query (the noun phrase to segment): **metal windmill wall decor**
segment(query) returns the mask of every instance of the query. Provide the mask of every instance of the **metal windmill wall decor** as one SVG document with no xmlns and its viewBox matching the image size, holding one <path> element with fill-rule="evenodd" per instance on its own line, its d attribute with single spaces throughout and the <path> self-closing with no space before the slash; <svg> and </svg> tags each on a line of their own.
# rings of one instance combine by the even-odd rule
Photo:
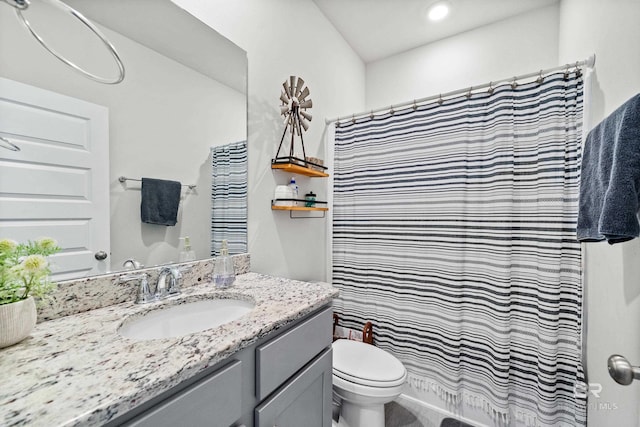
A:
<svg viewBox="0 0 640 427">
<path fill-rule="evenodd" d="M 280 96 L 280 111 L 284 119 L 285 126 L 275 159 L 271 163 L 294 163 L 308 166 L 310 162 L 307 159 L 304 145 L 303 132 L 308 130 L 312 116 L 309 112 L 313 104 L 309 97 L 310 91 L 301 77 L 291 76 L 282 84 L 283 90 Z M 279 156 L 288 130 L 290 137 L 290 143 L 288 156 Z M 300 139 L 302 150 L 302 158 L 295 157 L 295 141 L 297 135 Z"/>
</svg>

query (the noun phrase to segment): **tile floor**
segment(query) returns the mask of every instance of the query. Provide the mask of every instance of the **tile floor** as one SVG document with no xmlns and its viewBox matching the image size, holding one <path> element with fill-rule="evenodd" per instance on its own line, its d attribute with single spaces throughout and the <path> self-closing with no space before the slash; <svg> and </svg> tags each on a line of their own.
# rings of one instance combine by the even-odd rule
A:
<svg viewBox="0 0 640 427">
<path fill-rule="evenodd" d="M 446 415 L 417 403 L 409 399 L 406 399 L 401 396 L 397 400 L 385 405 L 385 427 L 475 427 L 470 424 L 451 418 Z M 334 395 L 333 417 L 334 421 L 338 421 L 339 407 L 339 403 L 338 398 Z"/>
<path fill-rule="evenodd" d="M 439 412 L 400 396 L 397 400 L 385 405 L 385 423 L 386 427 L 474 427 L 474 426 L 447 416 L 447 415 Z"/>
</svg>

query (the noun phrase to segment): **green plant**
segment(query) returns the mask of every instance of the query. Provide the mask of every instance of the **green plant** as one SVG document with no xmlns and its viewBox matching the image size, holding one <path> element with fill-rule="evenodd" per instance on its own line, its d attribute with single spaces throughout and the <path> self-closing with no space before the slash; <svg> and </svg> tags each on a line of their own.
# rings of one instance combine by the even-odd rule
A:
<svg viewBox="0 0 640 427">
<path fill-rule="evenodd" d="M 56 241 L 50 238 L 42 238 L 35 241 L 29 241 L 25 243 L 19 243 L 9 239 L 0 239 L 0 306 L 26 299 L 30 296 L 41 297 L 55 289 L 55 284 L 51 282 L 49 276 L 51 272 L 47 257 L 61 250 Z"/>
</svg>

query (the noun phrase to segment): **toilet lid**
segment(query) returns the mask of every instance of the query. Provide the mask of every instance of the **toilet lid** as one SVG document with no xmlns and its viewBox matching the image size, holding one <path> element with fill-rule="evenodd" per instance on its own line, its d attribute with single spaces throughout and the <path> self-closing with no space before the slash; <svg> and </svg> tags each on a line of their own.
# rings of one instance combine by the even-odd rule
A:
<svg viewBox="0 0 640 427">
<path fill-rule="evenodd" d="M 405 380 L 406 370 L 400 361 L 389 353 L 372 345 L 356 341 L 344 339 L 339 339 L 333 343 L 333 373 L 346 379 L 362 383 L 381 383 L 380 386 L 392 386 Z"/>
</svg>

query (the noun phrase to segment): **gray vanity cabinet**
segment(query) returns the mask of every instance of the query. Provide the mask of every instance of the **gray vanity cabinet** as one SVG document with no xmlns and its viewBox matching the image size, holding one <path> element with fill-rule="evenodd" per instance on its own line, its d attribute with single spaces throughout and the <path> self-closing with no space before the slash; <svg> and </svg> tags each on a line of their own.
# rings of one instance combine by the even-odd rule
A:
<svg viewBox="0 0 640 427">
<path fill-rule="evenodd" d="M 330 307 L 324 307 L 299 320 L 260 339 L 255 343 L 203 372 L 154 398 L 107 424 L 107 426 L 157 427 L 172 426 L 204 426 L 226 427 L 230 426 L 283 427 L 331 427 L 332 381 L 332 312 Z"/>
</svg>

